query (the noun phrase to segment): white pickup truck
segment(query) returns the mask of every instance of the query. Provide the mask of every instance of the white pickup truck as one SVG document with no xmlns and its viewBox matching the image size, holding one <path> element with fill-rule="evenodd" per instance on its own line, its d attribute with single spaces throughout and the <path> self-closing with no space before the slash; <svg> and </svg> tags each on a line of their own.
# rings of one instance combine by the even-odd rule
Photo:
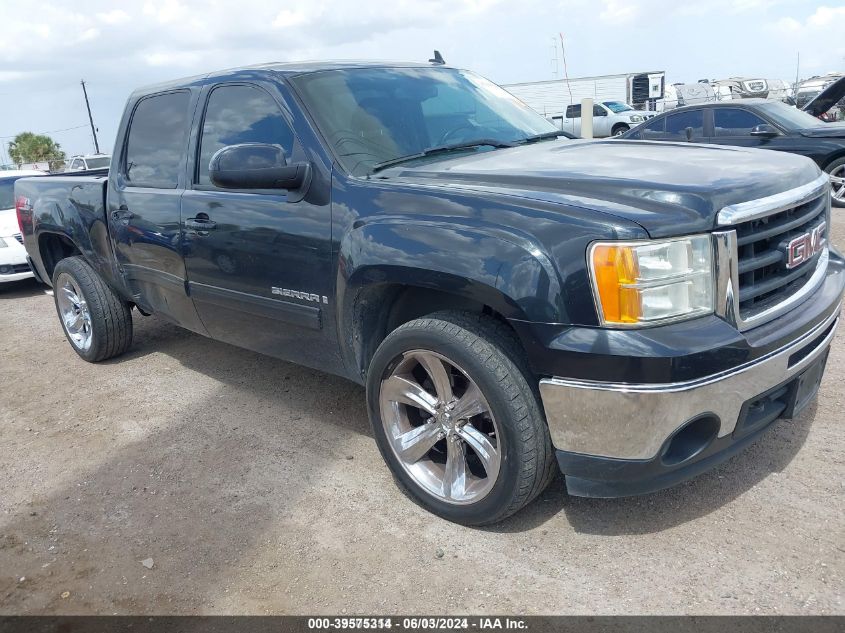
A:
<svg viewBox="0 0 845 633">
<path fill-rule="evenodd" d="M 605 101 L 593 103 L 593 136 L 597 138 L 620 135 L 656 114 L 652 112 L 636 110 L 626 103 L 619 101 Z M 577 136 L 581 136 L 581 104 L 570 104 L 566 109 L 564 116 L 552 117 L 552 122 L 557 125 L 563 130 Z"/>
</svg>

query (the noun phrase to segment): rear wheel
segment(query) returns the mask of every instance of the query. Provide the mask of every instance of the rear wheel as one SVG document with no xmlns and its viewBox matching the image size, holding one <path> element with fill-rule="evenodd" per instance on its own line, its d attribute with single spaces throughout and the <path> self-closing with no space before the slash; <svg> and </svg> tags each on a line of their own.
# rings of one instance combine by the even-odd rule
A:
<svg viewBox="0 0 845 633">
<path fill-rule="evenodd" d="M 416 501 L 442 518 L 469 525 L 481 525 L 499 521 L 520 509 L 544 489 L 554 475 L 554 459 L 548 431 L 536 394 L 508 328 L 486 316 L 446 311 L 407 323 L 391 333 L 377 350 L 370 367 L 367 388 L 368 407 L 377 444 L 400 486 Z"/>
<path fill-rule="evenodd" d="M 130 306 L 118 297 L 81 256 L 62 259 L 56 266 L 53 273 L 53 294 L 57 312 L 67 339 L 80 357 L 90 362 L 102 361 L 125 352 L 131 344 L 133 331 Z"/>
<path fill-rule="evenodd" d="M 845 156 L 829 164 L 825 170 L 829 173 L 831 182 L 832 204 L 837 207 L 845 207 Z"/>
</svg>

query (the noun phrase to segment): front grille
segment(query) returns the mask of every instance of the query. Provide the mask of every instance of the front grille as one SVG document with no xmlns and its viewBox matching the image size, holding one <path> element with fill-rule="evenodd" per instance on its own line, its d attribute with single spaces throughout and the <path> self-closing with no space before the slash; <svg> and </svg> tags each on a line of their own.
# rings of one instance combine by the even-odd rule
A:
<svg viewBox="0 0 845 633">
<path fill-rule="evenodd" d="M 808 282 L 816 268 L 821 252 L 791 269 L 786 268 L 787 251 L 786 245 L 791 239 L 806 234 L 827 220 L 827 200 L 825 194 L 812 200 L 765 217 L 744 222 L 736 225 L 738 268 L 738 297 L 740 317 L 746 319 L 783 301 L 800 290 Z M 824 239 L 828 238 L 829 228 L 824 230 Z"/>
<path fill-rule="evenodd" d="M 18 233 L 13 236 L 20 244 L 23 244 L 23 238 L 22 234 Z"/>
</svg>

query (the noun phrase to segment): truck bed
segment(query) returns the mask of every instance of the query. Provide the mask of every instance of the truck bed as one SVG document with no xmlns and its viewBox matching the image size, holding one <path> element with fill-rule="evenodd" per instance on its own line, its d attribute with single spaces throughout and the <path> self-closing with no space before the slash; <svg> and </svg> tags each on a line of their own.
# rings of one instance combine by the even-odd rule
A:
<svg viewBox="0 0 845 633">
<path fill-rule="evenodd" d="M 65 244 L 74 245 L 105 278 L 112 279 L 111 248 L 107 224 L 105 198 L 108 179 L 108 169 L 18 179 L 15 184 L 15 199 L 26 198 L 22 212 L 23 236 L 36 275 L 49 285 L 50 275 L 49 248 Z"/>
</svg>

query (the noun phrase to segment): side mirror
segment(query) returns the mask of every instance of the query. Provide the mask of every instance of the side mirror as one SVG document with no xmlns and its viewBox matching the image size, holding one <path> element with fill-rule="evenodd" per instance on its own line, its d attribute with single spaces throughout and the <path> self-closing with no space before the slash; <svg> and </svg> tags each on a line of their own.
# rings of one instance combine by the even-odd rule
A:
<svg viewBox="0 0 845 633">
<path fill-rule="evenodd" d="M 685 133 L 687 141 L 690 142 L 692 141 L 694 130 L 692 127 L 686 127 L 685 129 Z"/>
<path fill-rule="evenodd" d="M 283 148 L 279 145 L 258 143 L 247 143 L 223 147 L 212 156 L 209 165 L 209 176 L 212 183 L 217 187 L 229 189 L 270 189 L 293 190 L 298 189 L 308 182 L 310 174 L 310 165 L 306 163 L 289 164 Z"/>
<path fill-rule="evenodd" d="M 750 131 L 750 135 L 756 137 L 768 138 L 772 138 L 780 135 L 779 131 L 771 125 L 767 124 L 761 124 L 756 126 Z"/>
</svg>

